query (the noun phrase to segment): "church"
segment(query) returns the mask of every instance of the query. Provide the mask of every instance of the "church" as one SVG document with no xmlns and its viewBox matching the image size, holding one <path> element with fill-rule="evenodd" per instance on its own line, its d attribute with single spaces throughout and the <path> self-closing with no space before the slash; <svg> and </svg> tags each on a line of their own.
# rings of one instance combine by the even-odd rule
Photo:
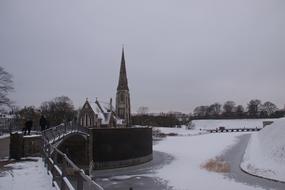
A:
<svg viewBox="0 0 285 190">
<path fill-rule="evenodd" d="M 89 101 L 87 98 L 79 114 L 78 121 L 80 126 L 91 128 L 110 128 L 127 127 L 131 127 L 131 113 L 130 96 L 127 76 L 125 58 L 124 53 L 124 49 L 123 47 L 122 52 L 120 70 L 119 79 L 117 88 L 116 99 L 116 106 L 117 107 L 113 108 L 112 103 L 112 98 L 109 103 L 105 103 L 99 102 L 97 98 L 95 102 Z"/>
</svg>

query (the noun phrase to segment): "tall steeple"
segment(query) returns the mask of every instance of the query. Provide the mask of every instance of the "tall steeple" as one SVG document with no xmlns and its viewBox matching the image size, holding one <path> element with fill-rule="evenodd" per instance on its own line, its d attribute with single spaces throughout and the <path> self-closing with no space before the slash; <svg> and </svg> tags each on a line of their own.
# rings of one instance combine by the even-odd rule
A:
<svg viewBox="0 0 285 190">
<path fill-rule="evenodd" d="M 124 46 L 122 49 L 121 65 L 120 68 L 119 80 L 117 89 L 116 100 L 116 111 L 117 115 L 119 118 L 124 120 L 124 125 L 127 127 L 131 126 L 130 125 L 131 116 L 130 103 L 130 96 L 129 92 L 128 83 L 127 77 L 125 60 L 124 51 Z"/>
<path fill-rule="evenodd" d="M 117 90 L 129 90 L 128 85 L 127 75 L 126 70 L 125 59 L 124 52 L 124 48 L 123 46 L 122 51 L 121 64 L 120 68 L 120 72 L 118 85 Z"/>
</svg>

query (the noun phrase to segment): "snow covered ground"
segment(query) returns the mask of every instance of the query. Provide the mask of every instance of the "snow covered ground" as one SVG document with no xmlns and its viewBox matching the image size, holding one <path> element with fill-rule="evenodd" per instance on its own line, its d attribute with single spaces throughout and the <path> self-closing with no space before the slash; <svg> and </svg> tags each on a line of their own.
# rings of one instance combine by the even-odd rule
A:
<svg viewBox="0 0 285 190">
<path fill-rule="evenodd" d="M 10 137 L 10 134 L 4 134 L 0 136 L 0 139 L 4 139 L 5 138 Z"/>
<path fill-rule="evenodd" d="M 136 179 L 140 183 L 139 178 L 149 177 L 155 179 L 159 179 L 159 183 L 166 185 L 170 190 L 189 190 L 193 189 L 197 190 L 216 189 L 246 190 L 263 189 L 259 186 L 252 186 L 248 184 L 235 181 L 233 178 L 229 178 L 226 174 L 211 172 L 205 169 L 201 166 L 211 159 L 219 157 L 232 147 L 239 142 L 238 136 L 247 133 L 227 133 L 207 134 L 199 135 L 201 127 L 213 126 L 213 124 L 227 126 L 231 128 L 236 127 L 241 127 L 245 125 L 249 127 L 254 124 L 258 123 L 262 126 L 262 120 L 255 121 L 250 119 L 248 122 L 235 120 L 221 120 L 211 121 L 207 120 L 201 121 L 196 122 L 196 129 L 192 130 L 188 130 L 184 127 L 180 128 L 155 128 L 164 133 L 175 133 L 179 135 L 175 136 L 167 136 L 153 146 L 153 150 L 165 153 L 175 158 L 173 160 L 162 167 L 152 168 L 144 173 L 128 175 L 122 173 L 115 176 L 117 180 L 129 179 L 131 177 Z M 270 169 L 279 175 L 279 177 L 284 179 L 285 174 L 284 165 L 285 133 L 282 127 L 285 123 L 285 118 L 274 122 L 273 126 L 268 126 L 259 133 L 254 132 L 252 139 L 243 163 L 246 167 L 250 164 L 255 167 L 255 171 L 261 171 L 265 168 L 260 168 L 259 164 L 274 167 Z M 43 165 L 40 158 L 36 158 L 36 161 L 26 162 L 20 162 L 9 165 L 5 167 L 11 167 L 10 170 L 0 172 L 0 190 L 22 189 L 22 187 L 28 187 L 26 189 L 53 190 L 50 177 L 46 174 L 46 170 Z M 273 131 L 272 127 L 275 127 Z"/>
<path fill-rule="evenodd" d="M 285 118 L 284 118 L 273 121 L 275 122 L 271 125 L 267 126 L 258 133 L 252 135 L 248 146 L 245 153 L 243 161 L 241 164 L 241 168 L 249 173 L 267 178 L 283 181 L 285 182 Z"/>
<path fill-rule="evenodd" d="M 220 156 L 227 149 L 234 145 L 237 141 L 237 136 L 241 135 L 241 133 L 230 133 L 224 134 L 212 134 L 196 136 L 179 136 L 167 137 L 166 139 L 154 146 L 154 150 L 164 152 L 170 154 L 175 157 L 174 161 L 155 172 L 155 176 L 159 178 L 172 188 L 179 190 L 184 190 L 193 189 L 197 190 L 216 189 L 226 189 L 239 190 L 259 189 L 261 188 L 246 185 L 246 184 L 239 183 L 232 180 L 219 173 L 210 172 L 200 167 L 210 159 Z"/>
<path fill-rule="evenodd" d="M 250 183 L 243 179 L 244 178 L 248 179 L 246 174 L 240 171 L 239 166 L 243 153 L 245 145 L 242 149 L 237 148 L 238 144 L 241 140 L 240 136 L 247 134 L 254 134 L 258 132 L 224 133 L 211 134 L 207 133 L 199 136 L 200 128 L 211 127 L 215 128 L 220 125 L 226 126 L 231 128 L 252 127 L 256 127 L 257 123 L 261 128 L 263 120 L 205 120 L 196 122 L 196 128 L 193 130 L 188 130 L 184 127 L 180 128 L 172 128 L 154 127 L 154 130 L 160 130 L 160 132 L 166 134 L 174 133 L 178 135 L 167 135 L 161 140 L 154 144 L 154 151 L 165 153 L 172 157 L 171 161 L 160 167 L 151 167 L 144 172 L 145 168 L 130 170 L 126 169 L 119 172 L 102 173 L 100 177 L 109 182 L 104 184 L 111 189 L 108 183 L 122 183 L 134 185 L 138 190 L 145 189 L 139 184 L 150 183 L 144 179 L 151 178 L 163 185 L 157 187 L 157 189 L 188 190 L 225 189 L 237 190 L 270 189 L 283 189 L 273 183 L 267 186 L 267 180 L 258 180 L 251 176 L 252 177 Z M 235 165 L 230 165 L 230 173 L 221 173 L 211 172 L 202 167 L 206 163 L 211 159 L 222 158 L 230 152 L 233 147 L 240 152 L 239 157 L 241 159 L 236 159 Z M 244 176 L 238 176 L 239 172 Z M 236 156 L 234 151 L 232 157 Z M 239 170 L 238 173 L 234 170 Z M 137 173 L 134 171 L 140 171 Z"/>
<path fill-rule="evenodd" d="M 194 129 L 214 129 L 218 128 L 222 126 L 226 128 L 257 128 L 262 128 L 263 126 L 263 121 L 273 121 L 276 119 L 229 119 L 227 120 L 195 120 L 191 122 L 194 124 Z"/>
<path fill-rule="evenodd" d="M 20 189 L 39 190 L 54 190 L 56 189 L 52 187 L 51 182 L 51 177 L 47 175 L 47 171 L 41 159 L 42 158 L 34 157 L 36 158 L 32 158 L 28 161 L 24 161 L 13 163 L 7 165 L 3 168 L 1 169 L 0 167 L 0 190 L 16 190 Z"/>
</svg>

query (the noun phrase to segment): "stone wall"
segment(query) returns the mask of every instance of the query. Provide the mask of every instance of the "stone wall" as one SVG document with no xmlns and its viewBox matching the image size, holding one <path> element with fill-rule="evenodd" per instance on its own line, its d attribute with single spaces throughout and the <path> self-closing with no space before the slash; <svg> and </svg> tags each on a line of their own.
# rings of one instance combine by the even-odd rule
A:
<svg viewBox="0 0 285 190">
<path fill-rule="evenodd" d="M 76 165 L 81 166 L 87 166 L 89 165 L 88 146 L 89 141 L 88 138 L 78 134 L 72 134 L 64 139 L 59 145 L 57 148 L 63 152 L 68 156 L 68 158 L 72 160 Z"/>
<path fill-rule="evenodd" d="M 119 167 L 123 167 L 143 163 L 152 160 L 152 151 L 153 153 L 152 144 L 152 128 L 108 128 L 106 129 L 93 129 L 91 130 L 93 142 L 93 149 L 92 157 L 95 162 L 95 169 L 102 169 Z"/>
<path fill-rule="evenodd" d="M 39 156 L 41 152 L 42 142 L 41 135 L 37 135 L 25 136 L 24 137 L 22 133 L 14 133 L 10 134 L 10 158 L 19 160 L 21 157 L 32 156 Z"/>
<path fill-rule="evenodd" d="M 24 156 L 40 156 L 41 152 L 42 144 L 42 140 L 41 135 L 34 135 L 30 136 L 24 136 L 23 145 L 24 152 Z"/>
</svg>

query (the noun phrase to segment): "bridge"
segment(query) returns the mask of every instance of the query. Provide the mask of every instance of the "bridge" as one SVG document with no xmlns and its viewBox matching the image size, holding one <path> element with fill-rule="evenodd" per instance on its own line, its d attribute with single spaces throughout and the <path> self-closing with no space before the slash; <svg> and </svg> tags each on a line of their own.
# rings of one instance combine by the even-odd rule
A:
<svg viewBox="0 0 285 190">
<path fill-rule="evenodd" d="M 41 133 L 28 136 L 24 136 L 21 132 L 13 132 L 10 136 L 10 158 L 18 160 L 23 157 L 32 156 L 39 156 L 41 151 L 48 172 L 52 177 L 52 184 L 59 189 L 93 190 L 103 189 L 91 179 L 86 173 L 90 174 L 93 169 L 109 169 L 132 166 L 144 163 L 152 160 L 153 156 L 152 143 L 152 129 L 144 127 L 124 128 L 87 128 L 76 125 L 68 126 L 64 125 L 60 125 L 46 130 Z"/>
<path fill-rule="evenodd" d="M 226 128 L 220 129 L 222 128 L 219 128 L 215 129 L 210 129 L 206 130 L 207 132 L 212 133 L 220 133 L 235 132 L 246 132 L 255 131 L 259 131 L 263 128 Z"/>
<path fill-rule="evenodd" d="M 63 153 L 59 148 L 64 141 L 76 136 L 80 136 L 86 140 L 89 138 L 89 133 L 88 128 L 84 128 L 79 126 L 74 126 L 58 125 L 60 126 L 53 127 L 42 132 L 43 146 L 42 150 L 43 158 L 48 174 L 52 176 L 52 183 L 57 189 L 64 190 L 103 190 L 103 188 L 91 179 L 91 177 L 85 174 L 85 172 L 80 168 L 69 158 L 67 154 Z M 92 169 L 92 165 L 91 163 L 89 173 L 91 173 Z M 83 154 L 79 156 L 84 156 Z"/>
</svg>

